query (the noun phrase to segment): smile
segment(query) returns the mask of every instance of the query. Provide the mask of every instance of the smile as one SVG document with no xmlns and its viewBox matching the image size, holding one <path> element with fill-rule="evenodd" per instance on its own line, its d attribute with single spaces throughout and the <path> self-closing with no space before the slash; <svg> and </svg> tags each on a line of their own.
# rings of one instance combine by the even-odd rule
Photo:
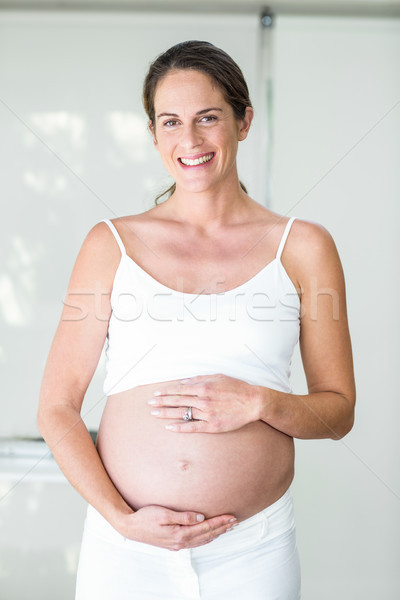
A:
<svg viewBox="0 0 400 600">
<path fill-rule="evenodd" d="M 215 155 L 215 153 L 209 153 L 211 154 L 206 154 L 197 158 L 193 159 L 185 158 L 180 158 L 178 159 L 183 165 L 188 166 L 196 166 L 201 165 L 207 163 L 212 160 L 212 159 Z"/>
</svg>

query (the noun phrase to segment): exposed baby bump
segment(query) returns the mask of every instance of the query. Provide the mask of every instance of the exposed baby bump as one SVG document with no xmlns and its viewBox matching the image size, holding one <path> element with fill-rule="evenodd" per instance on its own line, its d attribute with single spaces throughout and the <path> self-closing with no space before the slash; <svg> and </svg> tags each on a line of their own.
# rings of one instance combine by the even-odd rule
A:
<svg viewBox="0 0 400 600">
<path fill-rule="evenodd" d="M 159 383 L 134 389 L 110 397 L 103 415 L 98 437 L 98 450 L 105 466 L 116 487 L 133 508 L 151 504 L 157 504 L 177 509 L 203 511 L 211 516 L 234 510 L 255 512 L 267 506 L 269 497 L 279 497 L 277 490 L 289 486 L 293 472 L 293 442 L 290 438 L 260 421 L 250 424 L 235 431 L 217 434 L 205 433 L 177 433 L 165 429 L 166 422 L 151 416 L 148 402 Z"/>
</svg>

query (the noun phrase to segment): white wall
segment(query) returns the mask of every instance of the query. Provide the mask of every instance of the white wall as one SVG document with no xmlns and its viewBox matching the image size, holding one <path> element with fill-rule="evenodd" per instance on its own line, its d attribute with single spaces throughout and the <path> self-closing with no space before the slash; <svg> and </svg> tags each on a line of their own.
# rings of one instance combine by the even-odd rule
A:
<svg viewBox="0 0 400 600">
<path fill-rule="evenodd" d="M 393 600 L 400 597 L 399 553 L 398 542 L 400 531 L 400 472 L 398 468 L 400 407 L 397 381 L 399 354 L 399 242 L 398 227 L 400 216 L 400 21 L 278 17 L 273 42 L 273 125 L 272 190 L 273 208 L 279 212 L 322 223 L 333 234 L 342 258 L 347 284 L 349 318 L 353 344 L 358 397 L 355 428 L 343 441 L 297 441 L 297 473 L 294 487 L 298 522 L 298 533 L 303 569 L 303 595 L 308 600 L 372 600 L 378 597 Z M 295 389 L 306 390 L 298 361 L 293 384 Z"/>
</svg>

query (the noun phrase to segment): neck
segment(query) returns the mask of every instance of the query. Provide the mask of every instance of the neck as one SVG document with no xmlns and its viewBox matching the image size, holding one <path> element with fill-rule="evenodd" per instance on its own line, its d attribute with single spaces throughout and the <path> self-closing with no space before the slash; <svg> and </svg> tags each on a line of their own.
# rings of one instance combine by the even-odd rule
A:
<svg viewBox="0 0 400 600">
<path fill-rule="evenodd" d="M 222 226 L 232 224 L 239 221 L 243 222 L 244 215 L 248 212 L 249 204 L 251 201 L 245 192 L 241 188 L 238 179 L 236 182 L 226 183 L 218 189 L 213 189 L 200 192 L 193 192 L 181 189 L 177 186 L 176 190 L 172 196 L 163 203 L 165 211 L 175 220 L 193 225 L 195 227 L 206 231 L 210 231 Z"/>
</svg>

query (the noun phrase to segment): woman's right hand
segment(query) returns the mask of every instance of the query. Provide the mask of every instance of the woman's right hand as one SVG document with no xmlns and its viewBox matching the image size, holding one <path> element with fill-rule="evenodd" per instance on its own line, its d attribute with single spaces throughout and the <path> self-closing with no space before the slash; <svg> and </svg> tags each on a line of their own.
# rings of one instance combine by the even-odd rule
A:
<svg viewBox="0 0 400 600">
<path fill-rule="evenodd" d="M 212 541 L 220 535 L 228 531 L 237 524 L 237 519 L 232 515 L 227 514 L 205 519 L 203 515 L 196 512 L 188 511 L 181 512 L 155 505 L 150 505 L 124 516 L 123 521 L 118 529 L 123 536 L 129 539 L 175 551 L 187 548 L 192 548 L 206 544 Z"/>
</svg>

